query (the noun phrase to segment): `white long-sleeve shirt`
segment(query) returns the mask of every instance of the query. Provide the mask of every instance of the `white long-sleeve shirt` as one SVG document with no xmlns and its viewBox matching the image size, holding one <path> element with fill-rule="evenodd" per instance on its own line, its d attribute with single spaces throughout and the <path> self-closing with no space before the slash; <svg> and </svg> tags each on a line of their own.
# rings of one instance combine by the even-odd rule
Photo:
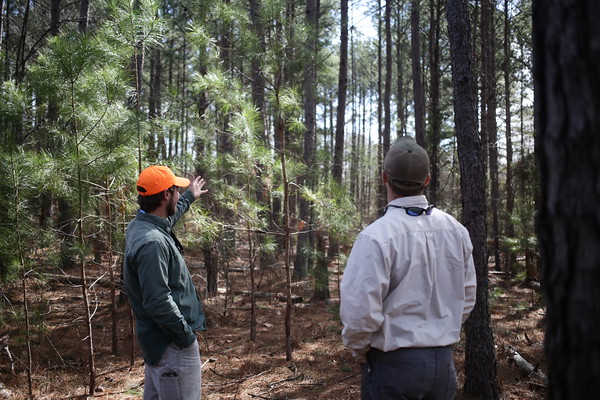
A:
<svg viewBox="0 0 600 400">
<path fill-rule="evenodd" d="M 467 229 L 450 215 L 434 208 L 430 215 L 410 216 L 405 209 L 388 207 L 387 212 L 359 234 L 351 251 L 341 283 L 340 317 L 344 326 L 342 333 L 343 342 L 360 361 L 372 347 L 386 352 L 407 347 L 433 347 L 450 345 L 459 341 L 461 325 L 474 307 L 476 294 L 476 278 L 472 254 L 472 246 Z M 410 196 L 393 200 L 390 204 L 398 206 L 414 206 L 425 208 L 429 205 L 425 196 Z"/>
</svg>

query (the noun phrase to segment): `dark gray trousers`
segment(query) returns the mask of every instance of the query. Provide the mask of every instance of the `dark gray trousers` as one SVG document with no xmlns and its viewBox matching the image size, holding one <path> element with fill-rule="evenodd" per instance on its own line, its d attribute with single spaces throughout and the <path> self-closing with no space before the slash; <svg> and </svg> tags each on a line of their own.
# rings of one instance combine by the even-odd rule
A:
<svg viewBox="0 0 600 400">
<path fill-rule="evenodd" d="M 371 349 L 368 354 L 368 362 L 362 365 L 361 400 L 450 400 L 454 399 L 457 387 L 456 374 L 450 345 L 445 347 L 419 348 L 404 348 L 389 352 L 385 352 L 375 349 Z"/>
</svg>

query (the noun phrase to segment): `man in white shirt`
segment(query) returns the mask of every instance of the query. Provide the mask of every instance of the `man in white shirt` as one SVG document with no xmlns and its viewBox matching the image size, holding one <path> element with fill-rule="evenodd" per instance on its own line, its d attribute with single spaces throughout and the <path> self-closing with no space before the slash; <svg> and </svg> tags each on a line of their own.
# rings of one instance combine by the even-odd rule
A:
<svg viewBox="0 0 600 400">
<path fill-rule="evenodd" d="M 384 161 L 383 181 L 386 186 L 388 203 L 383 216 L 363 230 L 356 239 L 348 260 L 341 284 L 340 316 L 344 326 L 342 336 L 344 345 L 349 348 L 362 369 L 361 400 L 414 399 L 453 399 L 456 391 L 456 375 L 450 346 L 459 341 L 461 326 L 473 308 L 476 294 L 476 278 L 472 255 L 472 247 L 468 230 L 451 216 L 429 205 L 423 191 L 430 179 L 428 154 L 410 137 L 404 136 L 390 149 Z"/>
</svg>

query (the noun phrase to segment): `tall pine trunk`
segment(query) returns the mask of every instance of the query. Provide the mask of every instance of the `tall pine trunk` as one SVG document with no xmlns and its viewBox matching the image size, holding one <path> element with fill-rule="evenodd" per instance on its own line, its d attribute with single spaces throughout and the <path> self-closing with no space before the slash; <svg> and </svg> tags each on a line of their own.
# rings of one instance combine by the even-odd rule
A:
<svg viewBox="0 0 600 400">
<path fill-rule="evenodd" d="M 348 0 L 341 0 L 340 51 L 340 55 L 338 81 L 338 99 L 335 137 L 334 160 L 332 177 L 341 187 L 343 172 L 344 150 L 345 119 L 346 107 L 348 72 Z"/>
<path fill-rule="evenodd" d="M 396 15 L 396 26 L 397 30 L 396 47 L 397 79 L 397 88 L 396 99 L 397 103 L 398 133 L 399 136 L 405 135 L 407 130 L 407 116 L 405 74 L 404 68 L 405 56 L 405 42 L 403 38 L 406 34 L 402 24 L 400 23 L 401 19 L 401 11 L 399 6 Z"/>
<path fill-rule="evenodd" d="M 378 14 L 378 44 L 377 49 L 378 53 L 377 60 L 377 108 L 378 144 L 377 148 L 378 170 L 378 176 L 382 176 L 384 154 L 386 154 L 389 148 L 389 136 L 386 140 L 384 136 L 383 121 L 383 100 L 384 98 L 382 86 L 383 80 L 383 49 L 382 51 L 383 44 L 382 37 L 384 36 L 382 31 L 383 21 L 381 13 L 381 0 L 378 0 L 377 12 Z M 385 187 L 382 183 L 378 185 L 378 209 L 383 210 L 387 203 Z"/>
<path fill-rule="evenodd" d="M 80 7 L 79 14 L 78 29 L 80 33 L 85 34 L 87 31 L 88 27 L 89 15 L 89 11 L 90 1 L 88 0 L 80 0 Z"/>
<path fill-rule="evenodd" d="M 488 139 L 489 157 L 489 164 L 491 204 L 491 229 L 493 244 L 492 248 L 493 252 L 495 269 L 500 271 L 499 214 L 500 201 L 497 128 L 496 119 L 496 75 L 494 13 L 496 8 L 494 0 L 482 0 L 481 7 L 481 27 L 482 77 L 482 110 L 481 121 L 482 135 Z"/>
<path fill-rule="evenodd" d="M 348 0 L 341 0 L 340 51 L 340 55 L 338 81 L 338 101 L 336 113 L 334 155 L 332 171 L 333 180 L 338 186 L 343 187 L 343 168 L 344 156 L 345 134 L 345 120 L 348 79 Z M 339 245 L 333 237 L 330 242 L 328 258 L 332 259 L 337 256 L 339 249 Z"/>
<path fill-rule="evenodd" d="M 316 114 L 317 92 L 316 88 L 317 74 L 317 64 L 318 14 L 318 0 L 306 0 L 306 18 L 308 29 L 307 51 L 310 58 L 309 65 L 305 68 L 303 85 L 304 93 L 304 122 L 305 128 L 303 154 L 303 161 L 307 169 L 306 175 L 300 177 L 298 181 L 299 186 L 307 185 L 310 189 L 314 184 L 314 165 L 316 141 Z M 299 217 L 303 224 L 303 228 L 298 236 L 296 256 L 294 264 L 294 277 L 303 280 L 312 266 L 313 243 L 311 209 L 309 200 L 301 196 L 299 200 Z"/>
<path fill-rule="evenodd" d="M 512 221 L 512 217 L 514 206 L 515 196 L 513 180 L 513 166 L 512 130 L 511 117 L 512 119 L 511 107 L 511 81 L 510 68 L 511 64 L 510 59 L 511 54 L 510 45 L 510 36 L 511 32 L 510 27 L 509 0 L 504 0 L 504 71 L 505 121 L 506 159 L 506 211 L 505 228 L 506 236 L 510 238 L 514 237 L 515 233 L 514 225 Z M 505 263 L 504 270 L 509 272 L 516 260 L 516 256 L 512 254 L 505 248 Z"/>
<path fill-rule="evenodd" d="M 412 73 L 414 104 L 415 132 L 417 143 L 426 148 L 425 139 L 425 97 L 421 67 L 420 14 L 420 0 L 412 0 L 411 5 L 410 19 L 411 23 L 411 51 Z"/>
<path fill-rule="evenodd" d="M 467 0 L 447 0 L 446 7 L 450 45 L 454 102 L 455 123 L 460 167 L 463 210 L 462 221 L 470 233 L 473 246 L 473 255 L 477 279 L 477 298 L 475 306 L 466 324 L 465 377 L 465 393 L 487 399 L 499 399 L 499 392 L 493 336 L 491 326 L 491 319 L 488 307 L 488 277 L 486 241 L 485 172 L 480 139 L 477 134 L 475 76 L 472 60 L 470 26 Z"/>
<path fill-rule="evenodd" d="M 429 200 L 431 204 L 437 204 L 440 183 L 439 170 L 440 157 L 439 159 L 442 122 L 442 117 L 440 103 L 440 82 L 441 78 L 440 63 L 440 21 L 443 4 L 442 0 L 430 0 L 429 4 L 430 12 L 429 43 L 429 59 L 430 81 L 430 119 L 431 133 L 429 143 L 429 152 L 431 163 L 431 178 L 429 188 Z"/>
<path fill-rule="evenodd" d="M 392 0 L 386 0 L 385 13 L 385 74 L 384 97 L 384 119 L 383 142 L 383 146 L 386 153 L 391 144 L 391 121 L 392 117 L 391 113 L 392 69 L 392 45 L 391 22 L 391 16 Z"/>
</svg>

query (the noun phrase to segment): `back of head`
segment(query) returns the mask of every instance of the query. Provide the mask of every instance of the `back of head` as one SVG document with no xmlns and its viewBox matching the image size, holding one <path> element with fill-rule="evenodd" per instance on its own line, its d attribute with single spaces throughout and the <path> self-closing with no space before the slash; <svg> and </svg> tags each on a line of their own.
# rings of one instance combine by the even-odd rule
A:
<svg viewBox="0 0 600 400">
<path fill-rule="evenodd" d="M 429 158 L 427 152 L 420 146 L 416 142 L 411 136 L 402 136 L 390 149 L 386 155 L 384 162 L 384 170 L 388 178 L 388 181 L 393 190 L 398 193 L 414 193 L 422 190 L 427 180 L 430 171 Z"/>
</svg>

